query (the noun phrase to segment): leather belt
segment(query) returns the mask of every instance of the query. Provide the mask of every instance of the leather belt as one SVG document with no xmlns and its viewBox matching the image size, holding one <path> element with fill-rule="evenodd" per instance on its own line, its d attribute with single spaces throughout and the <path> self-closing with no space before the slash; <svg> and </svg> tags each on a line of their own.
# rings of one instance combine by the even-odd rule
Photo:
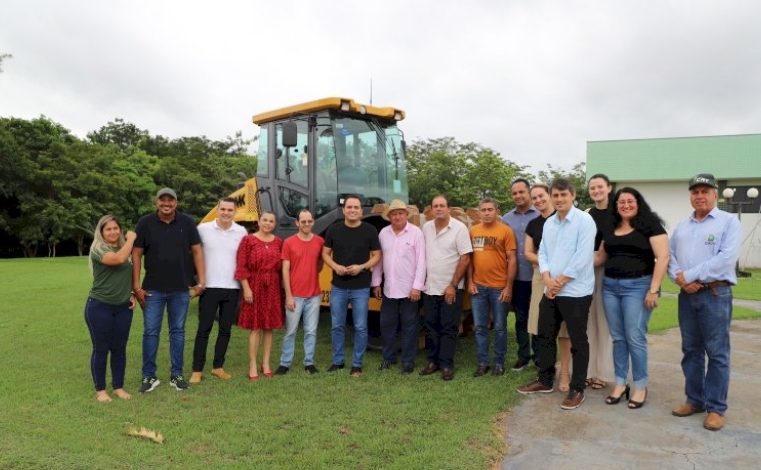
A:
<svg viewBox="0 0 761 470">
<path fill-rule="evenodd" d="M 732 285 L 730 282 L 722 280 L 717 281 L 705 282 L 696 281 L 701 285 L 701 289 L 695 293 L 706 290 L 710 290 L 713 295 L 718 295 L 717 288 L 724 287 L 731 287 Z"/>
<path fill-rule="evenodd" d="M 719 287 L 727 287 L 732 285 L 731 283 L 727 281 L 719 280 L 720 281 L 704 282 L 699 282 L 700 285 L 701 283 L 702 289 L 712 289 L 712 290 Z"/>
</svg>

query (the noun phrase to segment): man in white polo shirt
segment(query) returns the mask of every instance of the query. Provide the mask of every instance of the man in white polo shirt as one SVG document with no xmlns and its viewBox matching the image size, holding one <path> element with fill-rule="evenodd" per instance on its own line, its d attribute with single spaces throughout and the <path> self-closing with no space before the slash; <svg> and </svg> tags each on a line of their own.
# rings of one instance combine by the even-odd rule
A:
<svg viewBox="0 0 761 470">
<path fill-rule="evenodd" d="M 238 245 L 247 233 L 246 229 L 233 221 L 236 208 L 235 200 L 231 198 L 224 198 L 217 204 L 217 218 L 213 221 L 200 224 L 198 230 L 202 242 L 205 261 L 206 288 L 199 300 L 199 322 L 193 352 L 193 370 L 190 380 L 191 385 L 200 383 L 206 359 L 207 344 L 215 319 L 219 313 L 219 327 L 211 374 L 223 380 L 229 380 L 231 376 L 223 367 L 232 327 L 237 315 L 239 301 L 240 285 L 234 278 Z"/>
<path fill-rule="evenodd" d="M 420 371 L 420 375 L 428 375 L 440 370 L 442 379 L 446 381 L 454 379 L 454 368 L 453 361 L 461 313 L 463 289 L 463 280 L 470 262 L 470 255 L 473 251 L 468 230 L 465 224 L 451 217 L 447 199 L 441 195 L 432 199 L 432 211 L 434 219 L 425 223 L 422 229 L 426 244 L 426 256 L 427 274 L 424 299 L 425 323 L 428 335 L 427 347 L 428 365 Z"/>
</svg>

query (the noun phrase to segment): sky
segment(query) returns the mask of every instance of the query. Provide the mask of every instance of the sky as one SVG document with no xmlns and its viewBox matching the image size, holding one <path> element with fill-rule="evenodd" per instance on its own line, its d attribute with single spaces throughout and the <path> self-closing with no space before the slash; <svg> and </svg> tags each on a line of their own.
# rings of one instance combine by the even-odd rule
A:
<svg viewBox="0 0 761 470">
<path fill-rule="evenodd" d="M 222 140 L 240 130 L 246 138 L 259 133 L 251 121 L 252 114 L 329 96 L 350 97 L 362 102 L 372 103 L 404 109 L 408 116 L 400 125 L 408 141 L 449 136 L 463 143 L 475 141 L 534 173 L 550 166 L 568 169 L 585 159 L 586 141 L 708 135 L 760 133 L 761 125 L 761 1 L 578 0 L 358 1 L 161 0 L 99 1 L 3 0 L 0 6 L 0 52 L 14 56 L 3 61 L 0 76 L 0 117 L 34 118 L 44 114 L 81 137 L 118 117 L 165 137 L 200 136 Z"/>
</svg>

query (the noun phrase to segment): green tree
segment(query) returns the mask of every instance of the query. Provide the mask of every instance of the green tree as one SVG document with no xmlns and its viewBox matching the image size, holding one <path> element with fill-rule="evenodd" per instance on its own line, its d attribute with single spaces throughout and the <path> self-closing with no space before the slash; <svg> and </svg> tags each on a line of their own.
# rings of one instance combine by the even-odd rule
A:
<svg viewBox="0 0 761 470">
<path fill-rule="evenodd" d="M 504 212 L 511 207 L 509 188 L 510 181 L 519 176 L 525 176 L 525 168 L 503 158 L 493 150 L 476 143 L 459 143 L 452 137 L 445 137 L 412 142 L 407 148 L 408 168 L 408 178 L 410 190 L 410 202 L 422 208 L 430 204 L 431 199 L 439 193 L 447 194 L 451 206 L 476 207 L 480 199 L 488 196 L 497 200 Z"/>
<path fill-rule="evenodd" d="M 58 198 L 54 184 L 61 161 L 65 159 L 66 147 L 77 140 L 69 131 L 62 126 L 43 116 L 30 121 L 14 118 L 0 119 L 0 150 L 4 169 L 0 175 L 4 189 L 2 194 L 5 201 L 0 217 L 3 227 L 18 238 L 27 256 L 35 256 L 39 244 L 56 238 L 50 218 L 56 216 L 59 212 L 52 210 L 45 210 L 49 204 Z M 65 174 L 64 179 L 70 176 Z"/>
<path fill-rule="evenodd" d="M 70 162 L 77 162 L 78 169 L 59 189 L 66 199 L 68 209 L 77 222 L 70 224 L 66 239 L 75 239 L 80 255 L 84 252 L 85 244 L 90 238 L 98 218 L 107 213 L 115 214 L 128 228 L 133 226 L 139 216 L 151 210 L 151 200 L 156 191 L 152 176 L 158 166 L 157 159 L 133 148 L 123 150 L 114 145 L 97 145 L 84 142 L 78 142 L 71 145 L 68 152 Z"/>
<path fill-rule="evenodd" d="M 148 137 L 148 131 L 140 129 L 134 124 L 127 122 L 120 118 L 116 118 L 115 120 L 110 122 L 96 131 L 86 134 L 91 143 L 104 145 L 113 144 L 124 150 L 130 147 L 137 147 L 142 141 Z"/>
<path fill-rule="evenodd" d="M 155 136 L 133 124 L 118 118 L 88 135 L 87 140 L 80 140 L 62 126 L 43 116 L 33 120 L 0 118 L 0 214 L 0 240 L 22 246 L 25 256 L 36 256 L 39 246 L 47 246 L 49 256 L 56 256 L 58 244 L 64 241 L 75 241 L 79 253 L 83 254 L 98 218 L 107 213 L 113 213 L 129 228 L 143 215 L 153 210 L 153 198 L 158 187 L 169 186 L 178 190 L 182 210 L 199 219 L 211 209 L 219 198 L 235 190 L 239 183 L 241 173 L 252 176 L 256 174 L 256 159 L 246 153 L 252 141 L 243 138 L 240 132 L 222 141 L 210 140 L 204 136 L 173 139 Z M 3 252 L 12 252 L 5 246 Z"/>
<path fill-rule="evenodd" d="M 593 206 L 594 204 L 589 195 L 587 189 L 585 162 L 580 162 L 572 167 L 570 171 L 556 168 L 548 164 L 546 170 L 540 171 L 537 175 L 538 180 L 550 184 L 553 179 L 560 177 L 568 179 L 574 186 L 576 190 L 576 198 L 577 204 L 580 209 L 585 209 Z"/>
</svg>

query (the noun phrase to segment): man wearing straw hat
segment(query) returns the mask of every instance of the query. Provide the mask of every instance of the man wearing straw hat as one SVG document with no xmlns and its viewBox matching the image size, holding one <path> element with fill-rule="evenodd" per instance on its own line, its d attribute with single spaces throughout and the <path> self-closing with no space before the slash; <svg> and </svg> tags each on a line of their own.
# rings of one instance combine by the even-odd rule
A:
<svg viewBox="0 0 761 470">
<path fill-rule="evenodd" d="M 392 201 L 383 214 L 384 219 L 389 220 L 391 224 L 382 229 L 379 234 L 382 256 L 382 261 L 373 272 L 372 279 L 373 293 L 375 297 L 382 300 L 380 315 L 380 325 L 383 344 L 383 359 L 380 366 L 381 370 L 390 369 L 396 362 L 396 333 L 401 322 L 401 351 L 402 373 L 409 374 L 414 371 L 418 328 L 418 307 L 425 281 L 426 267 L 425 240 L 421 230 L 408 221 L 409 211 L 405 203 L 398 199 Z"/>
</svg>

